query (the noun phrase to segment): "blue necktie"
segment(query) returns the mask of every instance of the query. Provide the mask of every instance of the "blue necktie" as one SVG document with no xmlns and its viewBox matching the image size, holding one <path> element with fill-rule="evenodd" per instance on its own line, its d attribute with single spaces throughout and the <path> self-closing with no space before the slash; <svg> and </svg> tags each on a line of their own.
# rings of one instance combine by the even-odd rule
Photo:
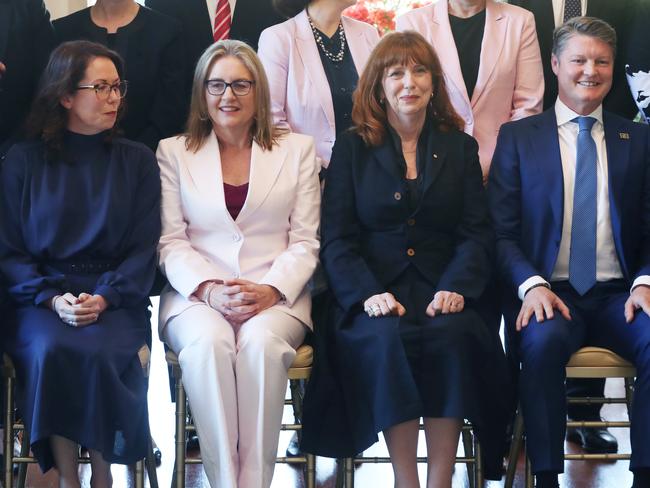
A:
<svg viewBox="0 0 650 488">
<path fill-rule="evenodd" d="M 577 17 L 582 15 L 582 9 L 581 0 L 565 0 L 563 16 L 563 22 L 565 22 L 573 17 Z"/>
<path fill-rule="evenodd" d="M 596 282 L 597 190 L 597 156 L 596 145 L 591 135 L 591 129 L 597 119 L 591 117 L 579 117 L 573 120 L 579 123 L 579 131 L 577 139 L 576 168 L 574 190 L 573 212 L 569 264 L 569 282 L 579 294 L 583 295 L 593 287 Z"/>
</svg>

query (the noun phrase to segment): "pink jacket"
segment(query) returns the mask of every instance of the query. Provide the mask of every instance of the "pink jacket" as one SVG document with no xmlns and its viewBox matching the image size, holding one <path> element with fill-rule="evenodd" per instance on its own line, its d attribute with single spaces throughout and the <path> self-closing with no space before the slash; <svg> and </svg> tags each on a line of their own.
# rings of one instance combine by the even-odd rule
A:
<svg viewBox="0 0 650 488">
<path fill-rule="evenodd" d="M 268 28 L 262 32 L 259 42 L 258 53 L 269 79 L 274 122 L 287 127 L 296 132 L 313 136 L 316 143 L 316 154 L 323 167 L 328 166 L 335 137 L 335 118 L 333 104 L 329 85 L 306 13 L 304 10 L 294 17 L 280 24 Z M 362 71 L 372 50 L 379 39 L 378 31 L 368 24 L 344 16 L 342 20 L 348 45 L 358 72 Z"/>
<path fill-rule="evenodd" d="M 542 112 L 544 85 L 542 62 L 532 13 L 513 5 L 487 0 L 485 29 L 482 44 L 479 71 L 472 99 L 468 97 L 448 16 L 448 1 L 442 0 L 437 2 L 411 11 L 399 17 L 396 22 L 398 31 L 411 30 L 419 32 L 432 44 L 439 58 L 444 72 L 447 89 L 452 104 L 465 123 L 465 132 L 475 137 L 479 144 L 479 154 L 484 177 L 488 174 L 500 126 L 507 121 L 519 119 Z"/>
</svg>

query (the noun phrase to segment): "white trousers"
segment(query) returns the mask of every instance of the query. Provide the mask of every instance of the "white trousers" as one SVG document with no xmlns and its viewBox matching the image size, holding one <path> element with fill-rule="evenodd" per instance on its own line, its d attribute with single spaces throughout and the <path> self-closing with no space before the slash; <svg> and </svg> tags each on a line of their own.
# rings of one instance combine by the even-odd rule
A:
<svg viewBox="0 0 650 488">
<path fill-rule="evenodd" d="M 164 330 L 165 341 L 177 353 L 182 371 L 183 384 L 187 394 L 200 441 L 203 465 L 212 488 L 269 488 L 273 475 L 287 383 L 287 371 L 295 357 L 295 349 L 302 344 L 307 329 L 300 321 L 272 307 L 251 318 L 236 331 L 220 313 L 201 303 L 190 308 L 168 322 Z"/>
</svg>

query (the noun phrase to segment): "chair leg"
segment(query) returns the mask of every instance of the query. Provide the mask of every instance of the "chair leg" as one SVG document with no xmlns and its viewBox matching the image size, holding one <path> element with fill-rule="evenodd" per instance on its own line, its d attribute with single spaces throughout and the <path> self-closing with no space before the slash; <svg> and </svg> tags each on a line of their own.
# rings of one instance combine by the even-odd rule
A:
<svg viewBox="0 0 650 488">
<path fill-rule="evenodd" d="M 29 433 L 25 427 L 23 433 L 21 444 L 20 455 L 22 457 L 28 457 L 30 448 L 30 437 Z M 25 487 L 28 464 L 26 463 L 19 463 L 17 483 L 17 488 L 23 488 Z M 13 449 L 11 452 L 13 453 Z"/>
<path fill-rule="evenodd" d="M 140 460 L 136 462 L 135 467 L 135 488 L 144 488 L 144 460 Z"/>
<path fill-rule="evenodd" d="M 354 458 L 344 458 L 344 480 L 345 488 L 354 488 Z"/>
<path fill-rule="evenodd" d="M 504 487 L 509 488 L 513 487 L 517 466 L 523 443 L 523 431 L 524 429 L 523 416 L 520 409 L 519 409 L 515 418 L 511 443 L 508 458 L 508 462 L 506 472 L 506 477 Z"/>
<path fill-rule="evenodd" d="M 149 440 L 147 450 L 147 456 L 145 461 L 145 465 L 149 482 L 150 488 L 158 488 L 158 484 L 156 466 L 155 458 L 153 450 L 153 444 L 150 432 L 149 435 Z"/>
<path fill-rule="evenodd" d="M 472 433 L 471 431 L 464 429 L 461 430 L 461 435 L 465 457 L 469 458 L 474 456 Z M 478 485 L 475 484 L 476 468 L 474 463 L 466 463 L 467 474 L 468 476 L 469 488 L 474 488 Z"/>
<path fill-rule="evenodd" d="M 634 393 L 634 378 L 624 377 L 625 387 L 625 395 L 627 408 L 628 418 L 632 418 L 630 416 Z"/>
<path fill-rule="evenodd" d="M 13 441 L 14 437 L 13 424 L 14 419 L 13 412 L 13 378 L 7 375 L 5 383 L 5 402 L 4 431 L 4 488 L 11 488 L 13 485 Z"/>
<path fill-rule="evenodd" d="M 527 453 L 524 454 L 526 454 L 525 459 L 525 487 L 528 488 L 534 488 L 534 476 L 532 472 L 530 460 L 529 459 Z"/>
<path fill-rule="evenodd" d="M 176 382 L 176 412 L 175 447 L 175 456 L 174 469 L 172 479 L 172 488 L 184 488 L 185 484 L 185 471 L 186 427 L 186 398 L 185 391 L 183 387 L 180 372 L 175 374 Z"/>
<path fill-rule="evenodd" d="M 479 488 L 483 488 L 484 482 L 484 477 L 481 446 L 475 433 L 473 433 L 474 445 L 474 454 L 475 458 L 474 469 L 474 475 L 475 487 Z"/>
<path fill-rule="evenodd" d="M 306 471 L 305 480 L 306 488 L 316 488 L 315 471 L 315 456 L 312 454 L 305 453 L 306 461 Z"/>
</svg>

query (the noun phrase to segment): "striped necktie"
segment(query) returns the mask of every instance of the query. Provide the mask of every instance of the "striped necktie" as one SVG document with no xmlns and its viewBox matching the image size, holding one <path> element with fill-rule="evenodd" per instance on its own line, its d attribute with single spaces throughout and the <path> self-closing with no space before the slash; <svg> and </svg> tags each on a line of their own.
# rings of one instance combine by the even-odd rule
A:
<svg viewBox="0 0 650 488">
<path fill-rule="evenodd" d="M 215 42 L 219 41 L 223 39 L 228 39 L 229 37 L 231 25 L 231 12 L 229 0 L 218 0 L 213 32 L 213 38 Z"/>
<path fill-rule="evenodd" d="M 582 15 L 582 9 L 581 0 L 565 0 L 564 3 L 563 22 L 565 22 L 573 17 L 577 17 Z"/>
</svg>

